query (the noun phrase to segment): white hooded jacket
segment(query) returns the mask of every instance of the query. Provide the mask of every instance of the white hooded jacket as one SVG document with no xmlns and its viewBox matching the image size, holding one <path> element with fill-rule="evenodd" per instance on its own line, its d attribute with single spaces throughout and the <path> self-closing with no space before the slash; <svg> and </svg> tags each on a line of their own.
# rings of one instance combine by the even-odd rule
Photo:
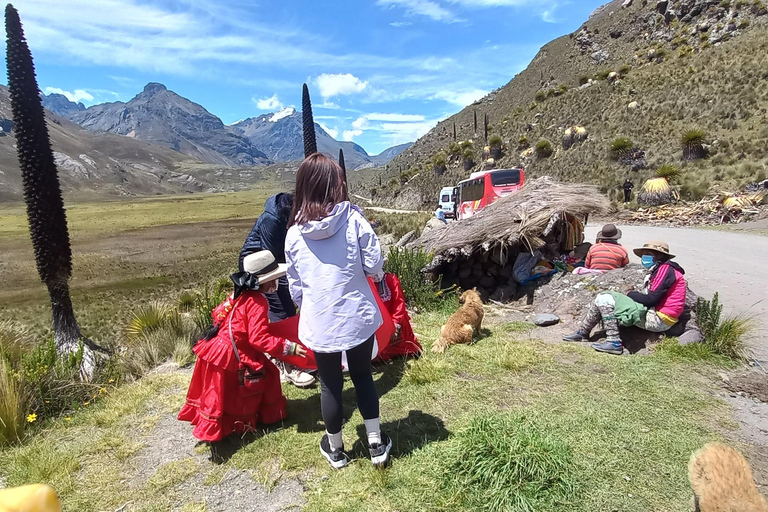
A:
<svg viewBox="0 0 768 512">
<path fill-rule="evenodd" d="M 285 247 L 286 260 L 288 264 L 287 277 L 292 298 L 300 308 L 299 339 L 313 351 L 323 353 L 341 352 L 356 347 L 371 337 L 382 324 L 382 317 L 366 276 L 370 275 L 379 281 L 383 276 L 383 261 L 378 238 L 358 207 L 345 201 L 336 205 L 327 217 L 319 220 L 293 226 L 288 230 Z"/>
</svg>

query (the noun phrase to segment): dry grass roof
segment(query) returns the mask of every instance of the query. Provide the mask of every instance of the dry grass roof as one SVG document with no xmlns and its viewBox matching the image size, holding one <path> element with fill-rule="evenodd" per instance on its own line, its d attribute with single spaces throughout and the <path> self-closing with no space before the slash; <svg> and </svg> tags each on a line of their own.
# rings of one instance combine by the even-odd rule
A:
<svg viewBox="0 0 768 512">
<path fill-rule="evenodd" d="M 593 185 L 565 183 L 558 183 L 547 176 L 528 182 L 521 191 L 500 199 L 470 218 L 428 231 L 418 240 L 417 244 L 437 254 L 453 249 L 466 251 L 481 246 L 486 250 L 500 245 L 505 246 L 516 245 L 526 240 L 529 248 L 540 245 L 540 236 L 546 228 L 554 214 L 565 213 L 582 218 L 588 214 L 597 214 L 607 212 L 610 203 Z"/>
</svg>

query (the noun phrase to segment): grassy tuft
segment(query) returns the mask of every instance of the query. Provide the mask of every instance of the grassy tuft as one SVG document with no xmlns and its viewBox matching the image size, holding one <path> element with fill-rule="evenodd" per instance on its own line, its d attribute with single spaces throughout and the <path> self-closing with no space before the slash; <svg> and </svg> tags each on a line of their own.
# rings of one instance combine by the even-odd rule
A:
<svg viewBox="0 0 768 512">
<path fill-rule="evenodd" d="M 467 427 L 460 430 L 445 449 L 444 458 L 445 472 L 442 479 L 444 487 L 457 494 L 468 509 L 475 510 L 530 512 L 555 505 L 567 505 L 575 491 L 571 475 L 572 451 L 568 445 L 522 414 L 482 414 L 473 418 Z"/>
<path fill-rule="evenodd" d="M 722 314 L 723 307 L 719 300 L 719 295 L 717 292 L 711 301 L 699 298 L 696 307 L 697 321 L 704 337 L 704 343 L 715 353 L 736 360 L 745 360 L 745 338 L 754 329 L 754 322 L 749 318 L 741 316 L 730 316 L 723 319 Z"/>
<path fill-rule="evenodd" d="M 133 313 L 125 328 L 126 335 L 129 341 L 133 341 L 162 328 L 169 324 L 169 321 L 172 314 L 172 310 L 168 305 L 157 302 L 140 305 Z"/>
<path fill-rule="evenodd" d="M 684 133 L 682 140 L 682 144 L 684 159 L 689 160 L 694 160 L 702 158 L 705 156 L 704 144 L 706 140 L 706 133 L 700 129 L 691 129 Z"/>
<path fill-rule="evenodd" d="M 538 158 L 547 158 L 551 156 L 554 151 L 551 143 L 547 140 L 540 140 L 535 147 L 535 152 Z"/>
<path fill-rule="evenodd" d="M 673 182 L 680 177 L 680 170 L 675 166 L 671 164 L 667 164 L 659 167 L 656 172 L 656 178 L 665 178 L 669 184 Z"/>
<path fill-rule="evenodd" d="M 681 346 L 676 338 L 665 338 L 655 349 L 655 355 L 672 361 L 685 362 L 702 362 L 724 367 L 732 366 L 734 361 L 715 352 L 710 345 L 703 343 L 693 343 Z"/>
<path fill-rule="evenodd" d="M 18 360 L 23 354 L 29 352 L 32 347 L 31 334 L 27 328 L 10 321 L 2 321 L 0 324 L 0 356 L 4 356 L 12 361 Z"/>
<path fill-rule="evenodd" d="M 510 342 L 503 347 L 498 353 L 498 363 L 500 367 L 513 372 L 518 372 L 529 369 L 540 362 L 541 358 L 535 348 L 530 345 L 517 342 Z"/>
<path fill-rule="evenodd" d="M 180 311 L 186 312 L 190 311 L 194 308 L 197 301 L 197 295 L 193 292 L 189 291 L 185 291 L 180 294 L 178 302 L 178 307 Z"/>
<path fill-rule="evenodd" d="M 620 137 L 613 140 L 610 145 L 610 151 L 612 158 L 617 160 L 625 154 L 634 147 L 633 141 L 627 137 Z"/>
<path fill-rule="evenodd" d="M 24 435 L 26 424 L 26 413 L 27 407 L 25 394 L 18 381 L 13 374 L 12 369 L 3 357 L 0 357 L 0 446 L 20 441 Z"/>
<path fill-rule="evenodd" d="M 499 134 L 495 134 L 490 136 L 488 142 L 490 147 L 500 148 L 502 146 L 503 142 L 502 138 Z"/>
</svg>

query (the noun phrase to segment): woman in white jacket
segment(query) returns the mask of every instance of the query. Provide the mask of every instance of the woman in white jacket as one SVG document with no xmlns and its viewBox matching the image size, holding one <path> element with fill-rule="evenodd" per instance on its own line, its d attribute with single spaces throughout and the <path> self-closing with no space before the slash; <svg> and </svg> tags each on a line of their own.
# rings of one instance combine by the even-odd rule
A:
<svg viewBox="0 0 768 512">
<path fill-rule="evenodd" d="M 326 432 L 321 441 L 321 452 L 335 469 L 349 464 L 349 458 L 345 452 L 341 433 L 343 417 L 342 402 L 343 375 L 342 370 L 342 353 L 346 352 L 349 372 L 357 394 L 357 404 L 365 423 L 371 459 L 375 466 L 385 466 L 392 444 L 391 439 L 380 431 L 379 402 L 371 371 L 371 359 L 374 343 L 374 334 L 382 323 L 382 318 L 366 276 L 371 276 L 378 281 L 383 278 L 383 262 L 378 238 L 358 207 L 350 203 L 342 169 L 333 161 L 316 152 L 303 161 L 297 173 L 292 220 L 287 236 L 285 248 L 290 293 L 300 309 L 299 339 L 315 353 L 321 384 L 321 406 Z"/>
</svg>

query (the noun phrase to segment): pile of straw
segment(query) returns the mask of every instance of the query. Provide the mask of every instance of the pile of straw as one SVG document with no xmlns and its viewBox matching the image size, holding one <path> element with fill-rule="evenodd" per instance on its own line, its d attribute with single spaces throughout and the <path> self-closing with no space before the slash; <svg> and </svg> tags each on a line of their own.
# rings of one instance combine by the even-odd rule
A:
<svg viewBox="0 0 768 512">
<path fill-rule="evenodd" d="M 554 215 L 565 213 L 582 218 L 589 214 L 597 214 L 607 212 L 610 203 L 594 186 L 582 184 L 559 183 L 548 177 L 543 177 L 527 183 L 521 191 L 500 199 L 477 214 L 467 219 L 447 225 L 443 228 L 428 231 L 415 243 L 436 255 L 448 251 L 469 254 L 479 247 L 486 251 L 501 246 L 510 246 L 524 243 L 527 249 L 535 249 L 544 244 L 540 237 Z"/>
</svg>

